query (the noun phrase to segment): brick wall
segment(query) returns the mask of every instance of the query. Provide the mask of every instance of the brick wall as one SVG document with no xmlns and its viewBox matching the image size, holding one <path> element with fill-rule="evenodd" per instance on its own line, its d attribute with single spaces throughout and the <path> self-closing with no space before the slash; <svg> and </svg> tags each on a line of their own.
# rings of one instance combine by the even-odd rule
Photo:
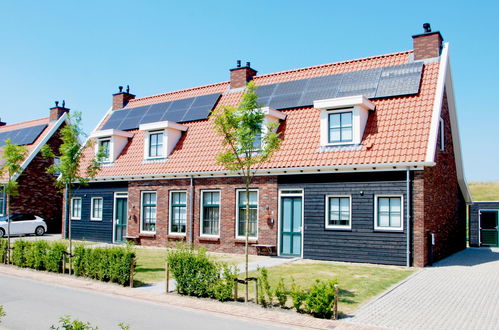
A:
<svg viewBox="0 0 499 330">
<path fill-rule="evenodd" d="M 205 246 L 209 251 L 239 253 L 244 253 L 244 240 L 236 240 L 236 190 L 245 188 L 243 182 L 240 178 L 200 178 L 194 180 L 194 193 L 193 197 L 194 205 L 193 211 L 194 215 L 194 245 L 199 246 Z M 129 182 L 129 211 L 128 236 L 140 236 L 141 245 L 158 246 L 175 245 L 179 240 L 179 236 L 168 235 L 169 215 L 169 191 L 174 190 L 187 190 L 187 234 L 182 240 L 189 241 L 190 233 L 190 211 L 189 202 L 190 180 L 186 179 L 162 180 Z M 276 177 L 256 177 L 252 188 L 259 189 L 259 204 L 258 239 L 252 243 L 277 245 L 277 202 L 278 194 Z M 219 189 L 221 193 L 220 228 L 220 239 L 200 237 L 200 204 L 201 190 Z M 157 192 L 157 218 L 155 235 L 140 235 L 140 225 L 141 191 L 153 190 Z M 269 225 L 271 217 L 274 217 L 274 225 Z M 255 248 L 250 248 L 250 253 L 256 253 Z M 270 211 L 274 211 L 273 216 Z"/>
<path fill-rule="evenodd" d="M 238 68 L 230 70 L 230 87 L 233 88 L 240 88 L 245 87 L 247 82 L 251 81 L 256 74 L 257 72 L 251 68 L 249 67 L 241 67 L 243 68 Z"/>
<path fill-rule="evenodd" d="M 62 192 L 54 186 L 56 176 L 46 173 L 46 169 L 53 164 L 53 159 L 44 158 L 39 152 L 18 179 L 19 189 L 19 196 L 11 198 L 11 211 L 14 213 L 30 213 L 43 217 L 47 223 L 50 232 L 60 233 L 62 228 L 61 220 L 62 216 Z M 62 142 L 59 136 L 59 129 L 47 143 L 53 150 L 58 150 Z"/>
<path fill-rule="evenodd" d="M 413 37 L 414 60 L 419 60 L 436 57 L 440 56 L 440 52 L 442 47 L 443 38 L 439 32 L 434 32 L 432 33 L 422 34 L 414 36 Z"/>
<path fill-rule="evenodd" d="M 433 261 L 444 258 L 466 247 L 466 206 L 458 184 L 452 139 L 448 107 L 446 94 L 444 94 L 444 100 L 442 108 L 441 117 L 444 121 L 445 129 L 445 150 L 440 152 L 440 140 L 438 141 L 435 158 L 436 166 L 428 167 L 423 171 L 415 173 L 413 187 L 413 217 L 414 235 L 413 242 L 415 266 L 426 266 L 429 262 L 429 251 L 430 247 L 429 234 L 434 232 L 436 245 L 432 247 Z"/>
</svg>

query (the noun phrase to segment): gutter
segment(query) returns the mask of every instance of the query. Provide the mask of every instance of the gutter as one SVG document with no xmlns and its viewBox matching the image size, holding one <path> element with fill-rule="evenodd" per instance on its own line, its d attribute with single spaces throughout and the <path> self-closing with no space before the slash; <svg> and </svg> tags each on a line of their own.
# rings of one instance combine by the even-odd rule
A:
<svg viewBox="0 0 499 330">
<path fill-rule="evenodd" d="M 194 195 L 193 197 L 194 191 L 194 179 L 191 175 L 190 179 L 189 196 L 189 215 L 190 229 L 189 242 L 192 247 L 194 244 L 194 218 L 193 209 L 194 211 L 193 205 Z"/>
<path fill-rule="evenodd" d="M 407 167 L 406 172 L 406 267 L 410 267 L 411 256 L 410 243 L 411 230 L 410 229 L 410 215 L 411 205 L 410 184 L 410 169 L 411 168 Z"/>
</svg>

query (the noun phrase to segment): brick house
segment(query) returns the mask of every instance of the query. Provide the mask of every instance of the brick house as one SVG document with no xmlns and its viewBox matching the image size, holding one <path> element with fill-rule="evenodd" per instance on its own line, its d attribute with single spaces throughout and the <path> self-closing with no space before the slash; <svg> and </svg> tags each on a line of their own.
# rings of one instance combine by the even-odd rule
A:
<svg viewBox="0 0 499 330">
<path fill-rule="evenodd" d="M 49 233 L 62 233 L 62 192 L 54 187 L 55 176 L 47 173 L 46 170 L 55 160 L 42 157 L 41 148 L 45 145 L 49 145 L 53 150 L 57 150 L 62 142 L 59 136 L 60 130 L 66 122 L 69 109 L 59 106 L 57 101 L 55 106 L 50 109 L 49 117 L 31 120 L 13 124 L 0 123 L 0 155 L 6 139 L 10 139 L 13 144 L 22 145 L 27 148 L 27 155 L 21 166 L 21 172 L 16 175 L 19 187 L 19 195 L 12 197 L 10 202 L 11 214 L 30 214 L 40 216 L 46 221 Z M 6 215 L 6 198 L 2 187 L 0 193 L 0 215 Z M 6 182 L 9 176 L 5 173 L 0 179 L 1 188 Z M 0 167 L 5 163 L 0 156 Z"/>
<path fill-rule="evenodd" d="M 90 136 L 108 152 L 108 158 L 90 186 L 80 188 L 71 203 L 72 234 L 74 238 L 114 242 L 133 239 L 143 245 L 162 246 L 183 241 L 215 251 L 242 253 L 244 249 L 245 220 L 243 207 L 245 199 L 241 177 L 227 171 L 214 160 L 221 149 L 221 137 L 214 132 L 212 111 L 223 105 L 237 105 L 248 81 L 254 80 L 267 121 L 278 121 L 282 140 L 280 149 L 264 164 L 252 186 L 250 218 L 251 253 L 256 253 L 259 247 L 275 247 L 278 255 L 317 259 L 422 266 L 466 247 L 466 205 L 470 197 L 463 173 L 456 113 L 449 62 L 449 48 L 439 32 L 433 32 L 427 27 L 424 33 L 413 36 L 414 50 L 405 51 L 275 73 L 260 75 L 248 64 L 230 69 L 230 81 L 140 98 L 122 89 L 113 96 L 113 105 Z M 84 150 L 87 162 L 98 149 L 94 147 Z"/>
</svg>

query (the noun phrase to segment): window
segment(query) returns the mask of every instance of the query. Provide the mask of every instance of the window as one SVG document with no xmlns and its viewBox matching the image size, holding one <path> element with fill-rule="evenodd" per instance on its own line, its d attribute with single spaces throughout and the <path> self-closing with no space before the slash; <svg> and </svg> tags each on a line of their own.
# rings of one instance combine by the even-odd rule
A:
<svg viewBox="0 0 499 330">
<path fill-rule="evenodd" d="M 326 196 L 326 222 L 325 224 L 326 228 L 335 229 L 351 229 L 351 196 Z"/>
<path fill-rule="evenodd" d="M 187 193 L 184 191 L 170 191 L 170 233 L 175 234 L 182 234 L 182 235 L 186 233 L 186 213 L 187 209 L 186 200 Z"/>
<path fill-rule="evenodd" d="M 353 133 L 352 118 L 352 110 L 347 112 L 335 113 L 330 113 L 328 116 L 328 143 L 344 142 L 348 142 L 352 141 L 353 137 Z"/>
<path fill-rule="evenodd" d="M 56 156 L 56 157 L 53 158 L 53 164 L 57 169 L 60 166 L 61 162 L 60 158 Z M 60 171 L 56 171 L 55 173 L 54 171 L 54 176 L 59 176 L 61 174 Z"/>
<path fill-rule="evenodd" d="M 142 217 L 141 232 L 146 232 L 155 233 L 156 229 L 156 224 L 157 196 L 156 192 L 142 192 Z"/>
<path fill-rule="evenodd" d="M 439 126 L 439 137 L 440 147 L 440 151 L 444 151 L 445 149 L 445 124 L 443 119 L 441 118 L 440 117 Z"/>
<path fill-rule="evenodd" d="M 103 198 L 99 197 L 93 197 L 91 200 L 91 220 L 102 220 L 103 210 Z"/>
<path fill-rule="evenodd" d="M 156 158 L 163 157 L 163 131 L 159 131 L 161 132 L 150 132 L 149 135 L 149 143 L 148 152 L 147 156 L 150 158 Z"/>
<path fill-rule="evenodd" d="M 375 203 L 375 229 L 382 230 L 403 230 L 402 216 L 403 212 L 402 203 L 402 196 L 377 196 Z"/>
<path fill-rule="evenodd" d="M 237 237 L 245 237 L 246 231 L 246 203 L 247 199 L 245 190 L 237 190 L 237 201 L 238 205 L 237 212 Z M 258 190 L 251 190 L 249 197 L 249 237 L 256 238 L 257 236 L 258 210 Z"/>
<path fill-rule="evenodd" d="M 201 208 L 201 217 L 202 221 L 201 228 L 201 235 L 216 236 L 220 235 L 219 234 L 220 208 L 220 191 L 202 191 L 201 196 L 202 205 Z"/>
<path fill-rule="evenodd" d="M 71 219 L 75 219 L 77 220 L 81 219 L 82 203 L 82 201 L 80 197 L 76 197 L 71 199 Z"/>
<path fill-rule="evenodd" d="M 0 216 L 4 215 L 5 211 L 5 202 L 4 187 L 2 186 L 0 186 Z"/>
<path fill-rule="evenodd" d="M 111 140 L 109 139 L 101 139 L 103 140 L 99 140 L 98 147 L 99 145 L 99 149 L 98 151 L 102 153 L 102 156 L 101 161 L 104 162 L 109 162 L 110 160 L 110 154 Z"/>
</svg>

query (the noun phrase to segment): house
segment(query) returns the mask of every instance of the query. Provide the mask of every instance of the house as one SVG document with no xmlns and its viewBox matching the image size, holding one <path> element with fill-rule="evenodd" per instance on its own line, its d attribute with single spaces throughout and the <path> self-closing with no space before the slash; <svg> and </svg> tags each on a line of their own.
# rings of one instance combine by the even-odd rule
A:
<svg viewBox="0 0 499 330">
<path fill-rule="evenodd" d="M 481 246 L 488 247 L 499 247 L 499 201 L 473 201 L 469 208 L 469 245 L 475 247 Z"/>
<path fill-rule="evenodd" d="M 449 59 L 449 46 L 438 33 L 425 24 L 425 33 L 412 36 L 415 49 L 340 62 L 260 75 L 249 63 L 230 69 L 230 81 L 140 98 L 121 88 L 113 97 L 113 104 L 91 135 L 96 146 L 84 150 L 84 168 L 99 148 L 107 151 L 107 158 L 98 174 L 89 186 L 80 188 L 72 200 L 70 214 L 73 238 L 122 243 L 127 237 L 147 246 L 163 246 L 181 241 L 204 247 L 211 251 L 243 253 L 245 228 L 243 184 L 241 178 L 218 165 L 214 157 L 222 150 L 221 139 L 214 131 L 213 111 L 223 105 L 237 105 L 248 81 L 254 80 L 267 121 L 278 122 L 282 140 L 280 148 L 261 168 L 252 186 L 250 198 L 250 253 L 257 253 L 257 247 L 275 247 L 277 255 L 329 260 L 423 266 L 466 247 L 466 204 L 471 200 L 464 177 Z"/>
<path fill-rule="evenodd" d="M 62 192 L 54 186 L 56 176 L 46 173 L 47 168 L 57 160 L 44 158 L 41 153 L 43 145 L 49 145 L 53 150 L 57 150 L 62 142 L 60 138 L 60 131 L 66 122 L 69 109 L 56 103 L 55 107 L 50 108 L 49 117 L 37 119 L 11 124 L 0 122 L 0 155 L 6 140 L 10 139 L 11 143 L 25 146 L 27 150 L 26 157 L 22 163 L 20 172 L 15 175 L 18 185 L 19 196 L 11 196 L 10 205 L 10 214 L 17 214 L 36 215 L 42 217 L 47 222 L 48 232 L 61 233 L 62 229 Z M 7 200 L 3 188 L 8 179 L 8 173 L 0 177 L 0 215 L 5 215 L 7 210 L 6 205 Z M 0 157 L 0 167 L 6 162 Z"/>
</svg>

